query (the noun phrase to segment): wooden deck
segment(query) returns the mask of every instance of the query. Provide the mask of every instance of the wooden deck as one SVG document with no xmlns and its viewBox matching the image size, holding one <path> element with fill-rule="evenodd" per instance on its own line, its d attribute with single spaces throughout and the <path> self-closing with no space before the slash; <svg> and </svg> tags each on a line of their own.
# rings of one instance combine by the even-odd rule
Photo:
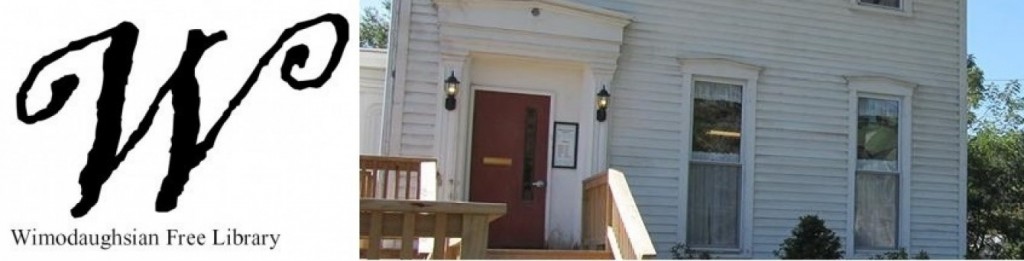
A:
<svg viewBox="0 0 1024 261">
<path fill-rule="evenodd" d="M 422 158 L 371 156 L 364 155 L 360 157 L 360 198 L 412 199 L 421 199 L 420 189 L 423 172 L 423 165 L 426 163 L 433 164 L 434 160 Z M 426 175 L 436 175 L 436 173 L 426 173 Z"/>
<path fill-rule="evenodd" d="M 622 173 L 611 169 L 583 181 L 583 245 L 586 250 L 547 250 L 487 249 L 489 223 L 506 214 L 506 204 L 500 203 L 459 202 L 434 200 L 433 193 L 437 183 L 432 159 L 362 156 L 360 169 L 360 216 L 361 258 L 370 259 L 392 258 L 411 259 L 651 259 L 655 254 L 653 246 Z M 385 248 L 385 242 L 395 243 L 399 248 Z"/>
<path fill-rule="evenodd" d="M 459 258 L 480 259 L 486 258 L 488 230 L 490 222 L 505 214 L 506 210 L 505 204 L 437 201 L 435 192 L 437 185 L 434 159 L 372 156 L 360 156 L 360 214 L 361 258 L 376 259 L 386 258 L 417 259 L 427 257 L 437 259 L 455 259 Z M 386 248 L 386 243 L 397 243 L 398 249 Z"/>
<path fill-rule="evenodd" d="M 611 251 L 616 259 L 651 259 L 655 258 L 656 253 L 648 232 L 643 222 L 623 173 L 613 169 L 584 180 L 583 189 L 583 233 L 582 238 L 584 247 L 588 249 L 606 249 Z"/>
<path fill-rule="evenodd" d="M 488 228 L 490 222 L 505 214 L 506 209 L 505 204 L 494 203 L 445 202 L 433 201 L 375 199 L 362 199 L 360 203 L 360 236 L 369 239 L 366 259 L 381 259 L 382 239 L 389 238 L 401 238 L 401 248 L 399 258 L 410 259 L 415 258 L 414 240 L 424 237 L 434 238 L 432 256 L 437 258 L 453 256 L 448 251 L 446 242 L 452 238 L 461 238 L 461 243 L 459 257 L 469 259 L 482 259 L 486 257 Z"/>
<path fill-rule="evenodd" d="M 540 259 L 553 260 L 606 260 L 613 259 L 613 255 L 610 251 L 604 250 L 558 250 L 542 249 L 538 250 L 530 249 L 487 249 L 487 259 L 515 259 L 536 260 Z"/>
</svg>

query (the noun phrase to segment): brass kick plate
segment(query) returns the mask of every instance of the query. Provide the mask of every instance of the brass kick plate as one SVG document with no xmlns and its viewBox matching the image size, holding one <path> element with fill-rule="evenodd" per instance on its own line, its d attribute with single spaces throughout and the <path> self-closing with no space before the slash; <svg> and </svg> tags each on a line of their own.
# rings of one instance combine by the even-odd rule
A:
<svg viewBox="0 0 1024 261">
<path fill-rule="evenodd" d="M 483 160 L 483 164 L 486 165 L 507 166 L 511 166 L 512 164 L 512 159 L 510 158 L 498 157 L 484 157 Z"/>
</svg>

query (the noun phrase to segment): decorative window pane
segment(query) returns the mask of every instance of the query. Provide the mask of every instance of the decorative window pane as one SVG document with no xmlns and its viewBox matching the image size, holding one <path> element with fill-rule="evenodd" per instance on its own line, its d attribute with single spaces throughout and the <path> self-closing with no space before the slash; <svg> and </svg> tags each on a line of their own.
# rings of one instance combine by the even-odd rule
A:
<svg viewBox="0 0 1024 261">
<path fill-rule="evenodd" d="M 738 163 L 738 157 L 740 150 L 740 133 L 742 110 L 742 86 L 736 85 L 697 81 L 694 86 L 693 129 L 693 151 L 706 153 L 702 154 L 694 153 L 694 160 L 708 160 L 700 156 L 707 156 Z M 716 156 L 713 154 L 727 154 L 738 155 L 733 159 L 727 159 L 728 156 L 720 155 Z"/>
<path fill-rule="evenodd" d="M 739 248 L 739 214 L 740 208 L 742 167 L 740 159 L 742 109 L 743 91 L 740 85 L 695 81 L 693 92 L 693 141 L 688 183 L 687 228 L 687 244 L 693 247 L 734 249 Z"/>
<path fill-rule="evenodd" d="M 895 8 L 897 9 L 901 8 L 901 4 L 902 0 L 858 0 L 860 3 L 879 6 Z"/>
<path fill-rule="evenodd" d="M 899 133 L 898 129 L 899 117 L 899 102 L 895 100 L 868 98 L 859 98 L 858 105 L 857 148 L 857 169 L 884 172 L 898 172 L 898 145 Z"/>
<path fill-rule="evenodd" d="M 687 244 L 693 247 L 718 248 L 739 248 L 739 208 L 741 167 L 733 165 L 690 163 L 687 222 Z"/>
<path fill-rule="evenodd" d="M 855 236 L 855 246 L 859 249 L 896 249 L 898 216 L 897 204 L 898 186 L 898 175 L 888 174 L 857 173 L 856 179 Z"/>
</svg>

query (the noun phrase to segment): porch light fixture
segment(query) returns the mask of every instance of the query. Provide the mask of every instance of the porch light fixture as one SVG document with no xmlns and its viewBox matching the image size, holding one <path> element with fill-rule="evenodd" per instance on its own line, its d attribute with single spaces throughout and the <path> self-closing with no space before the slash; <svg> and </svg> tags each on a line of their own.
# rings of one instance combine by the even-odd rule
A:
<svg viewBox="0 0 1024 261">
<path fill-rule="evenodd" d="M 609 93 L 603 85 L 601 91 L 597 95 L 597 113 L 596 117 L 597 121 L 602 122 L 606 120 L 607 115 L 606 111 L 609 104 L 609 99 L 611 95 Z"/>
<path fill-rule="evenodd" d="M 445 108 L 450 111 L 456 109 L 456 99 L 455 97 L 458 92 L 460 82 L 454 75 L 454 69 L 444 82 L 444 90 L 447 96 L 445 100 Z"/>
</svg>

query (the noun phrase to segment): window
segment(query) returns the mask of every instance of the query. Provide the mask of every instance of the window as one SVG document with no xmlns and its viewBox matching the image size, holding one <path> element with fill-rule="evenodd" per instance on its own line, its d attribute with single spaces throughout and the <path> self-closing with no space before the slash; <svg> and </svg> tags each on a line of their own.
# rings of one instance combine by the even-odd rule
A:
<svg viewBox="0 0 1024 261">
<path fill-rule="evenodd" d="M 743 89 L 741 85 L 700 81 L 695 81 L 693 91 L 693 116 L 691 160 L 689 168 L 687 218 L 687 242 L 691 247 L 734 249 L 739 247 L 741 183 L 742 178 L 741 143 L 741 134 Z"/>
<path fill-rule="evenodd" d="M 896 99 L 865 97 L 858 97 L 857 108 L 857 130 L 855 211 L 855 243 L 858 249 L 896 249 L 899 219 L 900 169 L 900 143 L 900 101 Z"/>
<path fill-rule="evenodd" d="M 684 109 L 680 116 L 683 126 L 680 131 L 680 138 L 683 143 L 679 183 L 679 202 L 684 203 L 679 208 L 679 221 L 677 228 L 677 241 L 682 242 L 695 249 L 709 252 L 719 257 L 736 259 L 753 257 L 753 157 L 756 98 L 758 78 L 763 68 L 758 66 L 722 58 L 679 58 L 683 77 L 681 97 Z"/>
<path fill-rule="evenodd" d="M 912 17 L 913 0 L 850 0 L 850 10 L 862 11 L 872 13 L 888 14 L 906 17 Z"/>
<path fill-rule="evenodd" d="M 902 0 L 857 0 L 860 4 L 872 6 L 886 7 L 887 8 L 902 9 Z"/>
<path fill-rule="evenodd" d="M 851 154 L 849 169 L 849 191 L 851 195 L 848 207 L 848 237 L 847 252 L 854 255 L 867 256 L 906 247 L 909 242 L 909 201 L 911 145 L 911 102 L 916 84 L 883 76 L 845 76 L 850 90 L 850 128 L 849 141 Z"/>
</svg>

